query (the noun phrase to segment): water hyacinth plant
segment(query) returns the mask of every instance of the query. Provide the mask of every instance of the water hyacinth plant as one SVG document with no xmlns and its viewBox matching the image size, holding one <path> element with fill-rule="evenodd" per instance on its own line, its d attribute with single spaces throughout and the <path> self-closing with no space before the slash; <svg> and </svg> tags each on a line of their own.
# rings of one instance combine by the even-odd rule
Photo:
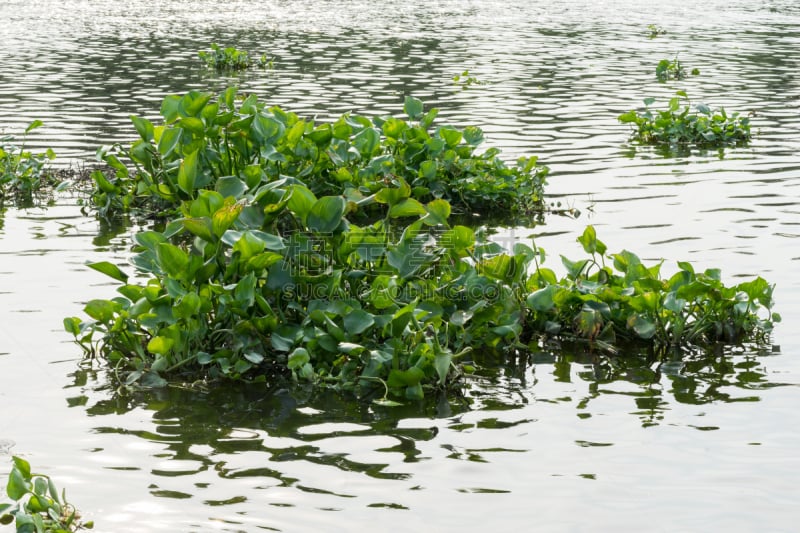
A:
<svg viewBox="0 0 800 533">
<path fill-rule="evenodd" d="M 389 205 L 388 217 L 368 226 L 353 225 L 345 215 L 353 208 L 342 195 L 317 197 L 301 182 L 289 177 L 264 185 L 258 192 L 235 199 L 210 190 L 184 205 L 184 217 L 168 225 L 164 232 L 147 231 L 136 236 L 138 254 L 132 260 L 138 271 L 150 277 L 145 283 L 134 283 L 118 266 L 105 262 L 89 265 L 122 283 L 117 299 L 89 301 L 84 310 L 91 319 L 67 318 L 63 324 L 90 357 L 99 356 L 111 362 L 123 384 L 165 385 L 167 379 L 192 380 L 210 378 L 271 380 L 289 377 L 367 394 L 376 391 L 413 399 L 422 398 L 426 389 L 449 388 L 464 372 L 460 363 L 473 349 L 535 349 L 548 339 L 582 342 L 611 350 L 616 343 L 636 342 L 663 348 L 741 340 L 767 335 L 778 316 L 770 313 L 773 287 L 760 278 L 730 288 L 721 283 L 719 271 L 696 272 L 685 262 L 671 278 L 660 278 L 660 265 L 646 266 L 630 251 L 606 257 L 606 248 L 589 226 L 579 240 L 590 257 L 574 261 L 561 257 L 569 273 L 561 279 L 543 265 L 544 251 L 518 243 L 511 253 L 467 227 L 448 224 L 449 204 L 440 198 L 418 207 L 410 198 L 410 187 L 401 181 L 383 188 L 378 195 Z"/>
<path fill-rule="evenodd" d="M 101 149 L 99 156 L 116 171 L 114 177 L 95 172 L 96 189 L 92 201 L 102 214 L 134 210 L 150 215 L 164 215 L 177 212 L 182 202 L 196 198 L 199 191 L 212 188 L 230 197 L 255 192 L 260 186 L 285 176 L 297 177 L 316 195 L 338 194 L 361 207 L 387 205 L 374 196 L 388 183 L 401 179 L 411 187 L 407 209 L 419 211 L 422 203 L 441 197 L 462 211 L 471 213 L 506 212 L 532 215 L 543 211 L 543 189 L 548 171 L 531 156 L 508 166 L 499 156 L 498 149 L 477 150 L 484 138 L 480 128 L 433 127 L 437 109 L 424 113 L 422 101 L 407 96 L 404 108 L 409 120 L 394 117 L 372 118 L 347 113 L 332 123 L 317 124 L 276 107 L 266 107 L 254 94 L 240 100 L 235 88 L 230 88 L 216 100 L 211 94 L 196 92 L 165 97 L 161 109 L 165 124 L 155 125 L 146 119 L 131 117 L 140 139 L 127 149 L 119 145 Z M 133 162 L 133 169 L 122 163 L 122 159 Z"/>
<path fill-rule="evenodd" d="M 466 89 L 473 85 L 484 85 L 485 83 L 473 75 L 470 74 L 469 70 L 465 70 L 460 73 L 453 76 L 453 84 L 458 85 L 463 89 L 461 90 Z"/>
<path fill-rule="evenodd" d="M 665 82 L 671 80 L 680 80 L 685 78 L 688 74 L 683 64 L 677 59 L 677 54 L 673 60 L 663 59 L 658 63 L 655 70 L 657 79 L 661 82 Z M 700 71 L 696 68 L 691 70 L 691 75 L 699 75 Z"/>
<path fill-rule="evenodd" d="M 664 28 L 655 24 L 647 24 L 648 36 L 649 39 L 653 39 L 661 35 L 664 35 L 668 32 Z"/>
<path fill-rule="evenodd" d="M 676 96 L 670 99 L 667 109 L 660 111 L 653 110 L 649 107 L 656 99 L 648 98 L 644 99 L 645 111 L 631 110 L 619 116 L 619 122 L 633 125 L 632 139 L 642 144 L 667 145 L 677 146 L 684 145 L 695 145 L 701 147 L 721 147 L 731 145 L 746 144 L 751 138 L 751 128 L 749 118 L 735 113 L 728 115 L 723 108 L 713 109 L 705 104 L 697 104 L 692 111 L 686 91 L 677 91 Z M 681 110 L 681 98 L 686 100 L 685 106 Z"/>
<path fill-rule="evenodd" d="M 14 137 L 9 135 L 0 138 L 0 201 L 6 198 L 27 199 L 36 192 L 48 186 L 56 186 L 58 182 L 47 168 L 47 164 L 55 158 L 55 153 L 49 148 L 45 153 L 35 154 L 25 148 L 25 141 L 28 134 L 35 129 L 43 125 L 41 121 L 35 120 L 26 129 L 21 143 L 17 144 Z"/>
<path fill-rule="evenodd" d="M 17 533 L 69 533 L 93 527 L 93 521 L 82 523 L 78 512 L 75 507 L 66 501 L 65 492 L 59 493 L 52 479 L 44 474 L 32 473 L 28 462 L 18 457 L 13 457 L 13 465 L 5 491 L 13 503 L 0 503 L 0 525 L 15 523 Z"/>
<path fill-rule="evenodd" d="M 231 47 L 224 47 L 212 42 L 210 51 L 199 51 L 198 54 L 201 60 L 205 63 L 207 67 L 220 71 L 229 70 L 243 70 L 253 67 L 272 68 L 272 60 L 268 59 L 265 53 L 254 59 L 249 52 Z"/>
<path fill-rule="evenodd" d="M 104 261 L 89 266 L 120 282 L 117 298 L 92 300 L 83 308 L 89 318 L 67 317 L 63 324 L 88 356 L 108 360 L 123 385 L 161 386 L 173 379 L 301 380 L 365 394 L 420 399 L 428 389 L 450 389 L 470 366 L 462 364 L 473 350 L 527 350 L 554 338 L 613 351 L 615 344 L 633 342 L 664 349 L 763 337 L 779 317 L 771 312 L 773 287 L 760 278 L 728 288 L 713 269 L 700 274 L 683 262 L 677 275 L 662 280 L 659 265 L 646 267 L 629 251 L 609 256 L 590 226 L 578 240 L 589 257 L 575 261 L 561 257 L 568 274 L 560 279 L 544 265 L 545 251 L 518 242 L 511 251 L 487 239 L 485 232 L 451 222 L 452 202 L 467 209 L 532 209 L 540 206 L 545 172 L 532 157 L 507 167 L 492 150 L 476 155 L 475 148 L 484 138 L 478 128 L 431 127 L 437 111 L 424 112 L 421 101 L 406 97 L 405 111 L 410 120 L 344 115 L 333 123 L 318 125 L 275 107 L 266 108 L 252 95 L 240 102 L 231 88 L 218 101 L 203 92 L 165 98 L 162 108 L 163 126 L 132 116 L 140 138 L 128 149 L 103 150 L 101 156 L 117 173 L 112 178 L 96 172 L 95 206 L 108 213 L 132 209 L 170 216 L 163 230 L 138 233 L 132 261 L 141 282 L 135 282 L 123 268 Z M 121 157 L 131 159 L 134 170 L 123 164 Z"/>
</svg>

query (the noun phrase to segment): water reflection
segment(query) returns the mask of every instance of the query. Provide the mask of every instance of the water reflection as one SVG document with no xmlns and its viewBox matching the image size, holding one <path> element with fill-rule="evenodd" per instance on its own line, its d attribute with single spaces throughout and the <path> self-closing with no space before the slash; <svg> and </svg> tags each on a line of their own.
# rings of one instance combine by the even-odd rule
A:
<svg viewBox="0 0 800 533">
<path fill-rule="evenodd" d="M 258 489 L 276 488 L 346 498 L 362 496 L 359 491 L 328 482 L 333 471 L 376 479 L 413 482 L 418 470 L 412 464 L 431 460 L 431 447 L 441 449 L 445 458 L 476 463 L 491 463 L 498 454 L 529 454 L 529 442 L 477 437 L 466 447 L 457 435 L 500 431 L 533 432 L 543 405 L 560 405 L 559 416 L 568 415 L 563 408 L 572 404 L 580 421 L 605 414 L 608 399 L 627 398 L 622 406 L 645 427 L 675 423 L 669 412 L 681 404 L 699 406 L 718 403 L 757 402 L 764 390 L 784 385 L 771 379 L 767 366 L 773 354 L 769 349 L 721 349 L 659 358 L 645 353 L 610 358 L 596 354 L 562 351 L 556 354 L 544 352 L 509 358 L 498 356 L 484 360 L 482 369 L 466 386 L 462 398 L 438 398 L 390 409 L 332 391 L 297 388 L 267 388 L 263 385 L 216 386 L 203 391 L 177 387 L 149 391 L 109 390 L 104 373 L 87 368 L 73 373 L 67 403 L 90 416 L 95 433 L 111 443 L 113 435 L 132 437 L 144 444 L 156 463 L 151 470 L 151 495 L 167 499 L 203 498 L 204 490 L 216 480 L 249 479 Z M 138 470 L 141 465 L 102 447 L 90 451 L 109 455 L 107 468 L 117 471 Z M 245 494 L 221 499 L 205 498 L 205 506 L 220 506 L 240 503 Z M 577 447 L 613 446 L 614 442 L 576 438 Z M 164 478 L 181 478 L 180 491 Z M 123 415 L 136 412 L 147 416 L 130 419 Z M 720 429 L 714 426 L 692 425 L 699 430 Z M 312 471 L 294 464 L 314 465 Z M 272 503 L 291 505 L 291 499 Z M 483 487 L 479 491 L 506 490 Z"/>
<path fill-rule="evenodd" d="M 643 427 L 655 426 L 663 422 L 666 414 L 677 404 L 702 405 L 715 403 L 756 402 L 760 400 L 759 392 L 770 388 L 788 385 L 769 380 L 767 365 L 769 358 L 777 353 L 777 348 L 751 346 L 747 348 L 719 346 L 712 350 L 674 353 L 663 357 L 645 353 L 635 354 L 625 353 L 612 357 L 564 352 L 556 354 L 540 353 L 532 357 L 536 375 L 552 365 L 552 376 L 556 382 L 569 383 L 579 379 L 587 385 L 585 393 L 578 399 L 568 398 L 568 402 L 574 402 L 581 418 L 592 417 L 593 404 L 607 396 L 621 396 L 632 398 L 630 413 L 640 418 Z"/>
</svg>

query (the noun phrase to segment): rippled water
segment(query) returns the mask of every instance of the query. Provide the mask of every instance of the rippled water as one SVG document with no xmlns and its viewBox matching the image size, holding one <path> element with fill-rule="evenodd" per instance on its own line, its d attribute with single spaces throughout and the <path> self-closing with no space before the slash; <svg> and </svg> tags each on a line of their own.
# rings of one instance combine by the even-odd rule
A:
<svg viewBox="0 0 800 533">
<path fill-rule="evenodd" d="M 349 110 L 369 114 L 400 113 L 405 93 L 442 108 L 440 122 L 480 125 L 508 157 L 534 153 L 552 168 L 549 199 L 583 212 L 578 220 L 552 216 L 537 229 L 503 228 L 497 239 L 537 237 L 557 269 L 559 255 L 580 256 L 575 237 L 591 222 L 612 252 L 627 248 L 672 270 L 677 260 L 690 260 L 702 268 L 721 267 L 727 281 L 760 274 L 777 284 L 777 304 L 785 320 L 776 331 L 773 350 L 739 349 L 658 363 L 635 353 L 610 361 L 579 354 L 534 354 L 525 361 L 502 361 L 469 384 L 463 396 L 391 410 L 318 391 L 247 388 L 201 392 L 176 389 L 132 396 L 111 391 L 104 371 L 78 368 L 79 350 L 61 331 L 62 317 L 81 313 L 82 301 L 111 295 L 114 286 L 83 265 L 88 259 L 125 263 L 133 229 L 107 227 L 81 214 L 75 198 L 62 196 L 49 209 L 0 209 L 0 456 L 13 453 L 27 457 L 36 470 L 51 473 L 103 531 L 407 530 L 482 531 L 488 527 L 556 531 L 793 531 L 797 515 L 800 432 L 799 294 L 800 226 L 800 5 L 791 0 L 755 1 L 659 2 L 558 0 L 546 3 L 485 1 L 381 2 L 351 1 L 213 1 L 8 0 L 0 4 L 0 129 L 18 133 L 34 118 L 46 123 L 30 137 L 31 147 L 53 146 L 63 163 L 87 161 L 99 145 L 130 140 L 135 134 L 127 118 L 131 112 L 156 119 L 162 96 L 192 88 L 217 90 L 232 82 L 292 111 L 325 119 Z M 748 147 L 666 158 L 648 149 L 632 150 L 616 117 L 650 95 L 664 99 L 681 87 L 695 100 L 755 113 L 756 140 Z M 214 41 L 274 55 L 276 68 L 222 79 L 203 71 L 195 53 Z M 652 73 L 657 61 L 675 56 L 702 74 L 679 83 L 659 84 Z M 481 82 L 463 90 L 451 78 L 466 69 Z M 651 41 L 645 27 L 654 22 L 669 32 Z"/>
</svg>

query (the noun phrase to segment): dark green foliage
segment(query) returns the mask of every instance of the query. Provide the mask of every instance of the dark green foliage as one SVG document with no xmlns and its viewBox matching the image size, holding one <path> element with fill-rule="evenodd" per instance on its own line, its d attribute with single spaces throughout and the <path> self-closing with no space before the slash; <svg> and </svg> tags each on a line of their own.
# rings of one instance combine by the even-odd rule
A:
<svg viewBox="0 0 800 533">
<path fill-rule="evenodd" d="M 761 279 L 726 288 L 715 270 L 696 275 L 689 264 L 679 263 L 681 271 L 668 279 L 659 277 L 660 265 L 646 267 L 627 250 L 612 256 L 614 269 L 605 265 L 606 248 L 589 226 L 579 240 L 590 257 L 576 262 L 561 258 L 569 273 L 559 281 L 553 271 L 540 266 L 545 252 L 518 243 L 512 254 L 476 235 L 469 227 L 448 225 L 449 205 L 441 198 L 420 206 L 413 224 L 399 224 L 407 215 L 406 205 L 410 188 L 401 181 L 378 192 L 389 202 L 389 217 L 369 226 L 355 226 L 344 216 L 348 206 L 342 196 L 317 197 L 295 178 L 283 178 L 237 200 L 212 191 L 201 191 L 197 199 L 184 205 L 184 217 L 170 224 L 163 233 L 150 231 L 137 235 L 138 252 L 132 263 L 151 278 L 144 284 L 129 283 L 126 275 L 108 262 L 90 265 L 123 283 L 115 300 L 91 300 L 84 309 L 91 319 L 65 318 L 65 327 L 89 355 L 101 355 L 115 366 L 125 384 L 164 385 L 168 376 L 191 380 L 202 378 L 269 379 L 282 375 L 364 392 L 375 389 L 412 399 L 421 397 L 425 388 L 450 386 L 463 372 L 458 361 L 472 349 L 520 348 L 551 338 L 583 342 L 611 349 L 616 341 L 642 342 L 663 348 L 756 338 L 769 332 L 777 315 L 770 314 L 772 287 Z"/>
<path fill-rule="evenodd" d="M 655 70 L 657 79 L 662 82 L 665 82 L 669 80 L 681 80 L 687 76 L 687 72 L 676 56 L 673 60 L 663 59 L 658 63 Z"/>
<path fill-rule="evenodd" d="M 92 201 L 103 214 L 135 209 L 151 214 L 174 214 L 182 202 L 196 198 L 198 190 L 215 189 L 225 196 L 252 193 L 264 184 L 288 176 L 299 178 L 317 195 L 343 195 L 349 202 L 362 206 L 388 203 L 375 195 L 389 183 L 402 179 L 410 186 L 410 201 L 395 208 L 415 215 L 421 209 L 413 202 L 426 202 L 442 197 L 466 212 L 502 211 L 523 214 L 540 213 L 543 209 L 543 190 L 548 168 L 537 165 L 536 158 L 522 158 L 513 167 L 503 163 L 496 148 L 476 153 L 484 135 L 479 128 L 432 127 L 438 110 L 423 111 L 422 101 L 408 97 L 404 108 L 411 121 L 391 117 L 371 119 L 347 113 L 333 123 L 316 124 L 276 107 L 266 108 L 253 94 L 240 101 L 234 89 L 229 89 L 217 100 L 207 93 L 191 92 L 183 96 L 168 96 L 160 108 L 166 124 L 156 126 L 144 119 L 131 117 L 140 137 L 128 150 L 118 146 L 102 149 L 99 156 L 116 171 L 113 177 L 95 172 L 96 189 Z M 133 162 L 133 170 L 121 162 L 126 159 Z"/>
<path fill-rule="evenodd" d="M 721 283 L 721 272 L 715 268 L 697 274 L 690 263 L 678 262 L 679 271 L 667 279 L 660 276 L 661 263 L 646 267 L 636 255 L 628 251 L 605 256 L 606 246 L 596 238 L 595 229 L 589 226 L 578 240 L 591 258 L 573 262 L 562 256 L 562 261 L 568 272 L 567 276 L 556 284 L 554 272 L 539 268 L 529 284 L 541 287 L 527 298 L 527 305 L 534 311 L 535 329 L 551 330 L 572 324 L 575 333 L 580 337 L 612 344 L 620 340 L 652 340 L 658 346 L 702 345 L 717 341 L 739 342 L 746 336 L 771 331 L 771 321 L 779 321 L 781 317 L 773 313 L 765 319 L 759 318 L 757 309 L 771 309 L 773 287 L 760 278 L 729 287 Z M 612 266 L 606 265 L 605 258 L 612 259 Z"/>
<path fill-rule="evenodd" d="M 697 104 L 692 111 L 685 91 L 677 91 L 676 96 L 670 99 L 667 109 L 660 111 L 652 110 L 649 106 L 654 102 L 653 98 L 644 99 L 645 107 L 644 111 L 631 110 L 619 116 L 620 122 L 630 124 L 634 127 L 632 138 L 643 144 L 666 145 L 676 146 L 695 145 L 701 147 L 721 147 L 731 145 L 746 144 L 751 138 L 751 128 L 749 118 L 740 116 L 738 112 L 728 115 L 723 108 L 715 110 L 704 104 Z M 686 99 L 686 105 L 681 109 L 681 98 Z"/>
<path fill-rule="evenodd" d="M 6 198 L 12 198 L 21 200 L 28 199 L 35 193 L 46 187 L 57 185 L 57 181 L 47 169 L 47 163 L 56 157 L 51 148 L 42 154 L 35 154 L 25 149 L 25 137 L 33 130 L 41 126 L 42 122 L 37 120 L 31 123 L 26 129 L 21 144 L 17 145 L 13 136 L 5 136 L 0 139 L 0 201 Z"/>
<path fill-rule="evenodd" d="M 257 59 L 253 59 L 247 51 L 237 49 L 234 47 L 227 47 L 223 48 L 215 43 L 211 43 L 211 51 L 198 51 L 199 58 L 209 67 L 219 71 L 234 70 L 244 70 L 256 66 L 264 68 L 271 67 L 273 62 L 264 54 Z"/>
<path fill-rule="evenodd" d="M 645 267 L 630 251 L 610 256 L 590 226 L 578 240 L 590 258 L 563 262 L 569 274 L 560 280 L 544 266 L 545 251 L 518 243 L 511 252 L 486 239 L 485 232 L 450 223 L 451 201 L 467 209 L 533 209 L 540 205 L 545 172 L 531 158 L 510 169 L 492 151 L 475 155 L 483 133 L 478 129 L 432 128 L 435 109 L 424 115 L 421 101 L 407 97 L 404 108 L 411 121 L 345 115 L 332 124 L 317 125 L 275 107 L 266 109 L 252 95 L 238 103 L 231 88 L 218 102 L 202 92 L 166 98 L 162 107 L 163 127 L 132 117 L 140 138 L 129 150 L 116 152 L 134 162 L 132 173 L 111 150 L 102 153 L 117 175 L 109 179 L 97 172 L 95 201 L 106 213 L 132 208 L 173 217 L 164 230 L 139 233 L 132 263 L 147 281 L 134 283 L 118 266 L 103 262 L 89 265 L 121 283 L 117 298 L 90 300 L 83 310 L 91 319 L 67 318 L 63 324 L 88 354 L 109 360 L 123 385 L 163 386 L 171 379 L 303 380 L 371 394 L 419 399 L 427 388 L 448 388 L 470 367 L 460 362 L 472 349 L 533 349 L 548 339 L 578 341 L 612 350 L 616 342 L 639 342 L 662 348 L 759 338 L 768 333 L 778 316 L 770 314 L 772 287 L 760 279 L 733 287 L 724 287 L 716 270 L 697 275 L 688 264 L 680 263 L 681 272 L 666 280 L 659 277 L 660 265 Z"/>
<path fill-rule="evenodd" d="M 13 465 L 6 488 L 6 494 L 15 503 L 0 503 L 0 525 L 15 523 L 17 533 L 69 533 L 94 527 L 92 522 L 81 523 L 77 510 L 66 501 L 64 491 L 60 495 L 52 480 L 47 475 L 32 473 L 28 462 L 18 457 L 13 457 Z"/>
</svg>

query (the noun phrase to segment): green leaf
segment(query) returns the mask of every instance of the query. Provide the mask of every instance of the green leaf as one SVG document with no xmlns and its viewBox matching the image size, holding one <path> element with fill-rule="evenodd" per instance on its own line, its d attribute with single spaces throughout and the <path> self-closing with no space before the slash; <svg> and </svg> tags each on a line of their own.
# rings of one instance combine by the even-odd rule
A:
<svg viewBox="0 0 800 533">
<path fill-rule="evenodd" d="M 162 157 L 166 158 L 170 156 L 178 145 L 181 139 L 182 133 L 182 129 L 171 127 L 169 128 L 163 129 L 158 140 L 158 150 Z"/>
<path fill-rule="evenodd" d="M 380 133 L 375 128 L 365 128 L 353 138 L 353 144 L 365 159 L 371 158 L 375 151 L 380 145 Z"/>
<path fill-rule="evenodd" d="M 558 287 L 554 285 L 550 285 L 534 292 L 527 297 L 526 301 L 529 307 L 535 311 L 540 312 L 549 312 L 554 306 L 554 296 L 558 289 Z"/>
<path fill-rule="evenodd" d="M 399 187 L 385 187 L 379 190 L 375 195 L 375 201 L 379 203 L 386 204 L 392 206 L 401 201 L 410 197 L 412 192 L 411 188 L 405 180 L 400 180 Z"/>
<path fill-rule="evenodd" d="M 253 364 L 257 365 L 261 363 L 266 358 L 262 354 L 255 352 L 248 352 L 244 354 L 245 359 L 246 359 Z"/>
<path fill-rule="evenodd" d="M 476 239 L 474 231 L 466 226 L 456 225 L 442 235 L 438 243 L 445 248 L 452 249 L 458 252 L 468 250 L 475 245 Z"/>
<path fill-rule="evenodd" d="M 383 124 L 381 128 L 385 136 L 392 139 L 399 139 L 405 130 L 408 129 L 408 124 L 404 121 L 393 117 L 389 117 Z"/>
<path fill-rule="evenodd" d="M 174 344 L 174 340 L 173 339 L 161 336 L 155 336 L 148 342 L 147 346 L 147 350 L 152 353 L 160 355 L 165 356 L 169 354 Z"/>
<path fill-rule="evenodd" d="M 18 468 L 13 468 L 9 476 L 6 488 L 6 491 L 9 497 L 14 500 L 19 500 L 27 494 L 30 490 L 32 488 L 30 482 L 23 475 Z"/>
<path fill-rule="evenodd" d="M 485 260 L 480 263 L 480 272 L 489 277 L 505 282 L 512 282 L 517 276 L 517 264 L 510 255 L 502 254 Z"/>
<path fill-rule="evenodd" d="M 635 110 L 631 110 L 618 116 L 618 120 L 623 123 L 634 123 L 638 120 L 638 116 Z"/>
<path fill-rule="evenodd" d="M 424 397 L 424 393 L 421 382 L 416 384 L 408 386 L 405 391 L 405 397 L 409 399 L 416 400 L 422 400 Z"/>
<path fill-rule="evenodd" d="M 319 147 L 324 147 L 329 145 L 331 140 L 333 137 L 333 132 L 331 124 L 324 124 L 317 127 L 311 132 L 306 134 L 307 137 Z"/>
<path fill-rule="evenodd" d="M 242 308 L 248 309 L 253 306 L 255 298 L 255 291 L 256 279 L 254 273 L 250 272 L 237 283 L 234 292 L 234 300 L 239 303 Z"/>
<path fill-rule="evenodd" d="M 114 317 L 115 311 L 114 303 L 108 300 L 94 299 L 88 302 L 84 308 L 84 312 L 92 318 L 102 323 L 106 323 L 112 321 Z"/>
<path fill-rule="evenodd" d="M 212 217 L 212 231 L 216 236 L 221 237 L 233 224 L 239 216 L 244 206 L 240 203 L 234 203 L 222 207 L 215 212 Z"/>
<path fill-rule="evenodd" d="M 130 119 L 134 125 L 135 128 L 140 136 L 144 141 L 149 142 L 154 139 L 154 129 L 153 125 L 149 120 L 135 116 L 136 115 L 130 115 Z"/>
<path fill-rule="evenodd" d="M 25 130 L 25 134 L 29 133 L 33 130 L 42 126 L 43 122 L 42 121 L 37 119 L 37 120 L 32 121 L 29 125 Z"/>
<path fill-rule="evenodd" d="M 337 229 L 342 220 L 346 205 L 344 198 L 340 196 L 326 196 L 319 199 L 313 206 L 308 214 L 306 225 L 310 230 L 322 233 L 330 233 Z"/>
<path fill-rule="evenodd" d="M 82 322 L 79 318 L 75 317 L 65 317 L 63 321 L 64 330 L 69 333 L 77 337 L 81 333 L 80 326 Z"/>
<path fill-rule="evenodd" d="M 54 502 L 58 503 L 62 503 L 60 498 L 58 494 L 58 489 L 56 489 L 56 485 L 51 478 L 47 478 L 47 490 L 50 494 L 50 496 Z"/>
<path fill-rule="evenodd" d="M 469 126 L 464 129 L 463 135 L 466 143 L 471 146 L 477 146 L 484 141 L 484 136 L 483 132 L 479 127 L 473 126 Z"/>
<path fill-rule="evenodd" d="M 597 240 L 595 230 L 593 226 L 589 225 L 585 229 L 581 237 L 578 237 L 577 240 L 583 247 L 586 253 L 593 254 L 598 253 L 602 255 L 606 252 L 606 246 L 601 241 Z"/>
<path fill-rule="evenodd" d="M 438 129 L 438 133 L 445 141 L 448 147 L 453 148 L 457 146 L 461 141 L 463 136 L 462 132 L 458 130 L 453 128 L 442 127 Z"/>
<path fill-rule="evenodd" d="M 346 331 L 351 335 L 359 335 L 371 327 L 374 323 L 374 319 L 373 315 L 361 309 L 357 309 L 347 314 L 344 318 L 344 326 Z"/>
<path fill-rule="evenodd" d="M 117 187 L 107 180 L 103 172 L 99 170 L 95 170 L 90 175 L 101 191 L 107 193 L 114 193 L 117 191 Z"/>
<path fill-rule="evenodd" d="M 194 235 L 208 242 L 214 242 L 215 238 L 212 229 L 212 222 L 210 218 L 206 217 L 198 217 L 196 218 L 187 218 L 181 219 L 181 222 L 186 229 Z"/>
<path fill-rule="evenodd" d="M 432 125 L 435 119 L 439 112 L 439 108 L 432 108 L 432 109 L 421 118 L 420 117 L 419 123 L 420 127 L 426 130 Z"/>
<path fill-rule="evenodd" d="M 390 207 L 388 214 L 389 217 L 394 218 L 425 215 L 427 211 L 423 205 L 418 201 L 412 198 L 405 198 Z"/>
<path fill-rule="evenodd" d="M 17 456 L 13 456 L 12 461 L 14 465 L 14 468 L 18 470 L 21 475 L 25 480 L 30 481 L 32 477 L 31 468 L 29 462 Z"/>
<path fill-rule="evenodd" d="M 675 291 L 671 291 L 665 296 L 663 304 L 664 308 L 677 314 L 681 314 L 686 304 L 686 300 L 678 298 Z"/>
<path fill-rule="evenodd" d="M 202 136 L 204 132 L 205 127 L 201 119 L 193 117 L 184 117 L 178 121 L 178 125 L 180 128 L 190 132 L 198 136 Z"/>
<path fill-rule="evenodd" d="M 163 271 L 171 277 L 180 279 L 185 275 L 189 262 L 189 258 L 186 252 L 176 246 L 169 243 L 159 243 L 156 249 L 158 262 Z"/>
<path fill-rule="evenodd" d="M 306 186 L 296 185 L 290 185 L 288 189 L 291 193 L 291 195 L 287 203 L 288 209 L 296 215 L 305 223 L 308 215 L 317 201 L 316 197 Z"/>
<path fill-rule="evenodd" d="M 378 399 L 371 400 L 373 404 L 384 407 L 399 407 L 404 405 L 399 402 L 387 399 L 388 398 L 382 398 Z"/>
<path fill-rule="evenodd" d="M 413 367 L 405 371 L 396 369 L 391 370 L 387 380 L 388 386 L 392 388 L 413 386 L 419 384 L 425 377 L 424 371 L 417 367 Z"/>
<path fill-rule="evenodd" d="M 290 354 L 288 358 L 287 365 L 290 370 L 297 370 L 304 366 L 305 364 L 310 362 L 310 357 L 308 351 L 304 348 L 298 347 Z"/>
<path fill-rule="evenodd" d="M 224 197 L 233 197 L 238 199 L 243 196 L 248 189 L 248 185 L 236 176 L 224 176 L 217 179 L 215 187 L 216 191 L 220 193 Z"/>
<path fill-rule="evenodd" d="M 167 381 L 163 378 L 155 371 L 148 371 L 143 374 L 141 378 L 140 382 L 144 387 L 151 388 L 162 388 L 167 386 Z"/>
<path fill-rule="evenodd" d="M 413 120 L 418 119 L 422 115 L 423 109 L 423 102 L 420 100 L 409 95 L 405 97 L 404 108 L 405 113 Z"/>
<path fill-rule="evenodd" d="M 632 327 L 634 331 L 640 338 L 645 339 L 650 339 L 655 335 L 656 331 L 656 325 L 652 321 L 640 315 L 636 317 Z"/>
<path fill-rule="evenodd" d="M 109 262 L 103 261 L 102 262 L 90 263 L 86 265 L 97 271 L 107 275 L 120 282 L 127 283 L 128 275 L 123 272 L 115 265 Z"/>
<path fill-rule="evenodd" d="M 449 352 L 436 354 L 434 361 L 434 367 L 439 378 L 439 385 L 444 386 L 449 373 L 453 355 Z"/>
<path fill-rule="evenodd" d="M 135 234 L 134 239 L 142 247 L 152 252 L 155 252 L 157 245 L 167 241 L 164 235 L 158 232 L 150 230 L 151 231 L 142 231 Z"/>
<path fill-rule="evenodd" d="M 172 122 L 178 117 L 181 103 L 181 97 L 178 95 L 167 95 L 162 101 L 160 112 L 168 124 Z"/>
<path fill-rule="evenodd" d="M 182 162 L 181 162 L 178 174 L 178 186 L 187 194 L 192 195 L 195 187 L 196 178 L 198 173 L 197 164 L 198 155 L 199 151 L 194 151 L 186 156 Z"/>
<path fill-rule="evenodd" d="M 437 199 L 430 202 L 426 205 L 427 215 L 422 219 L 425 224 L 433 226 L 436 225 L 447 225 L 447 220 L 450 216 L 451 210 L 450 204 L 445 200 L 441 199 Z"/>
<path fill-rule="evenodd" d="M 251 232 L 249 230 L 241 233 L 239 237 L 232 246 L 233 252 L 238 252 L 242 261 L 246 261 L 255 255 L 259 254 L 265 250 L 265 243 Z M 232 233 L 230 229 L 225 235 Z"/>
</svg>

